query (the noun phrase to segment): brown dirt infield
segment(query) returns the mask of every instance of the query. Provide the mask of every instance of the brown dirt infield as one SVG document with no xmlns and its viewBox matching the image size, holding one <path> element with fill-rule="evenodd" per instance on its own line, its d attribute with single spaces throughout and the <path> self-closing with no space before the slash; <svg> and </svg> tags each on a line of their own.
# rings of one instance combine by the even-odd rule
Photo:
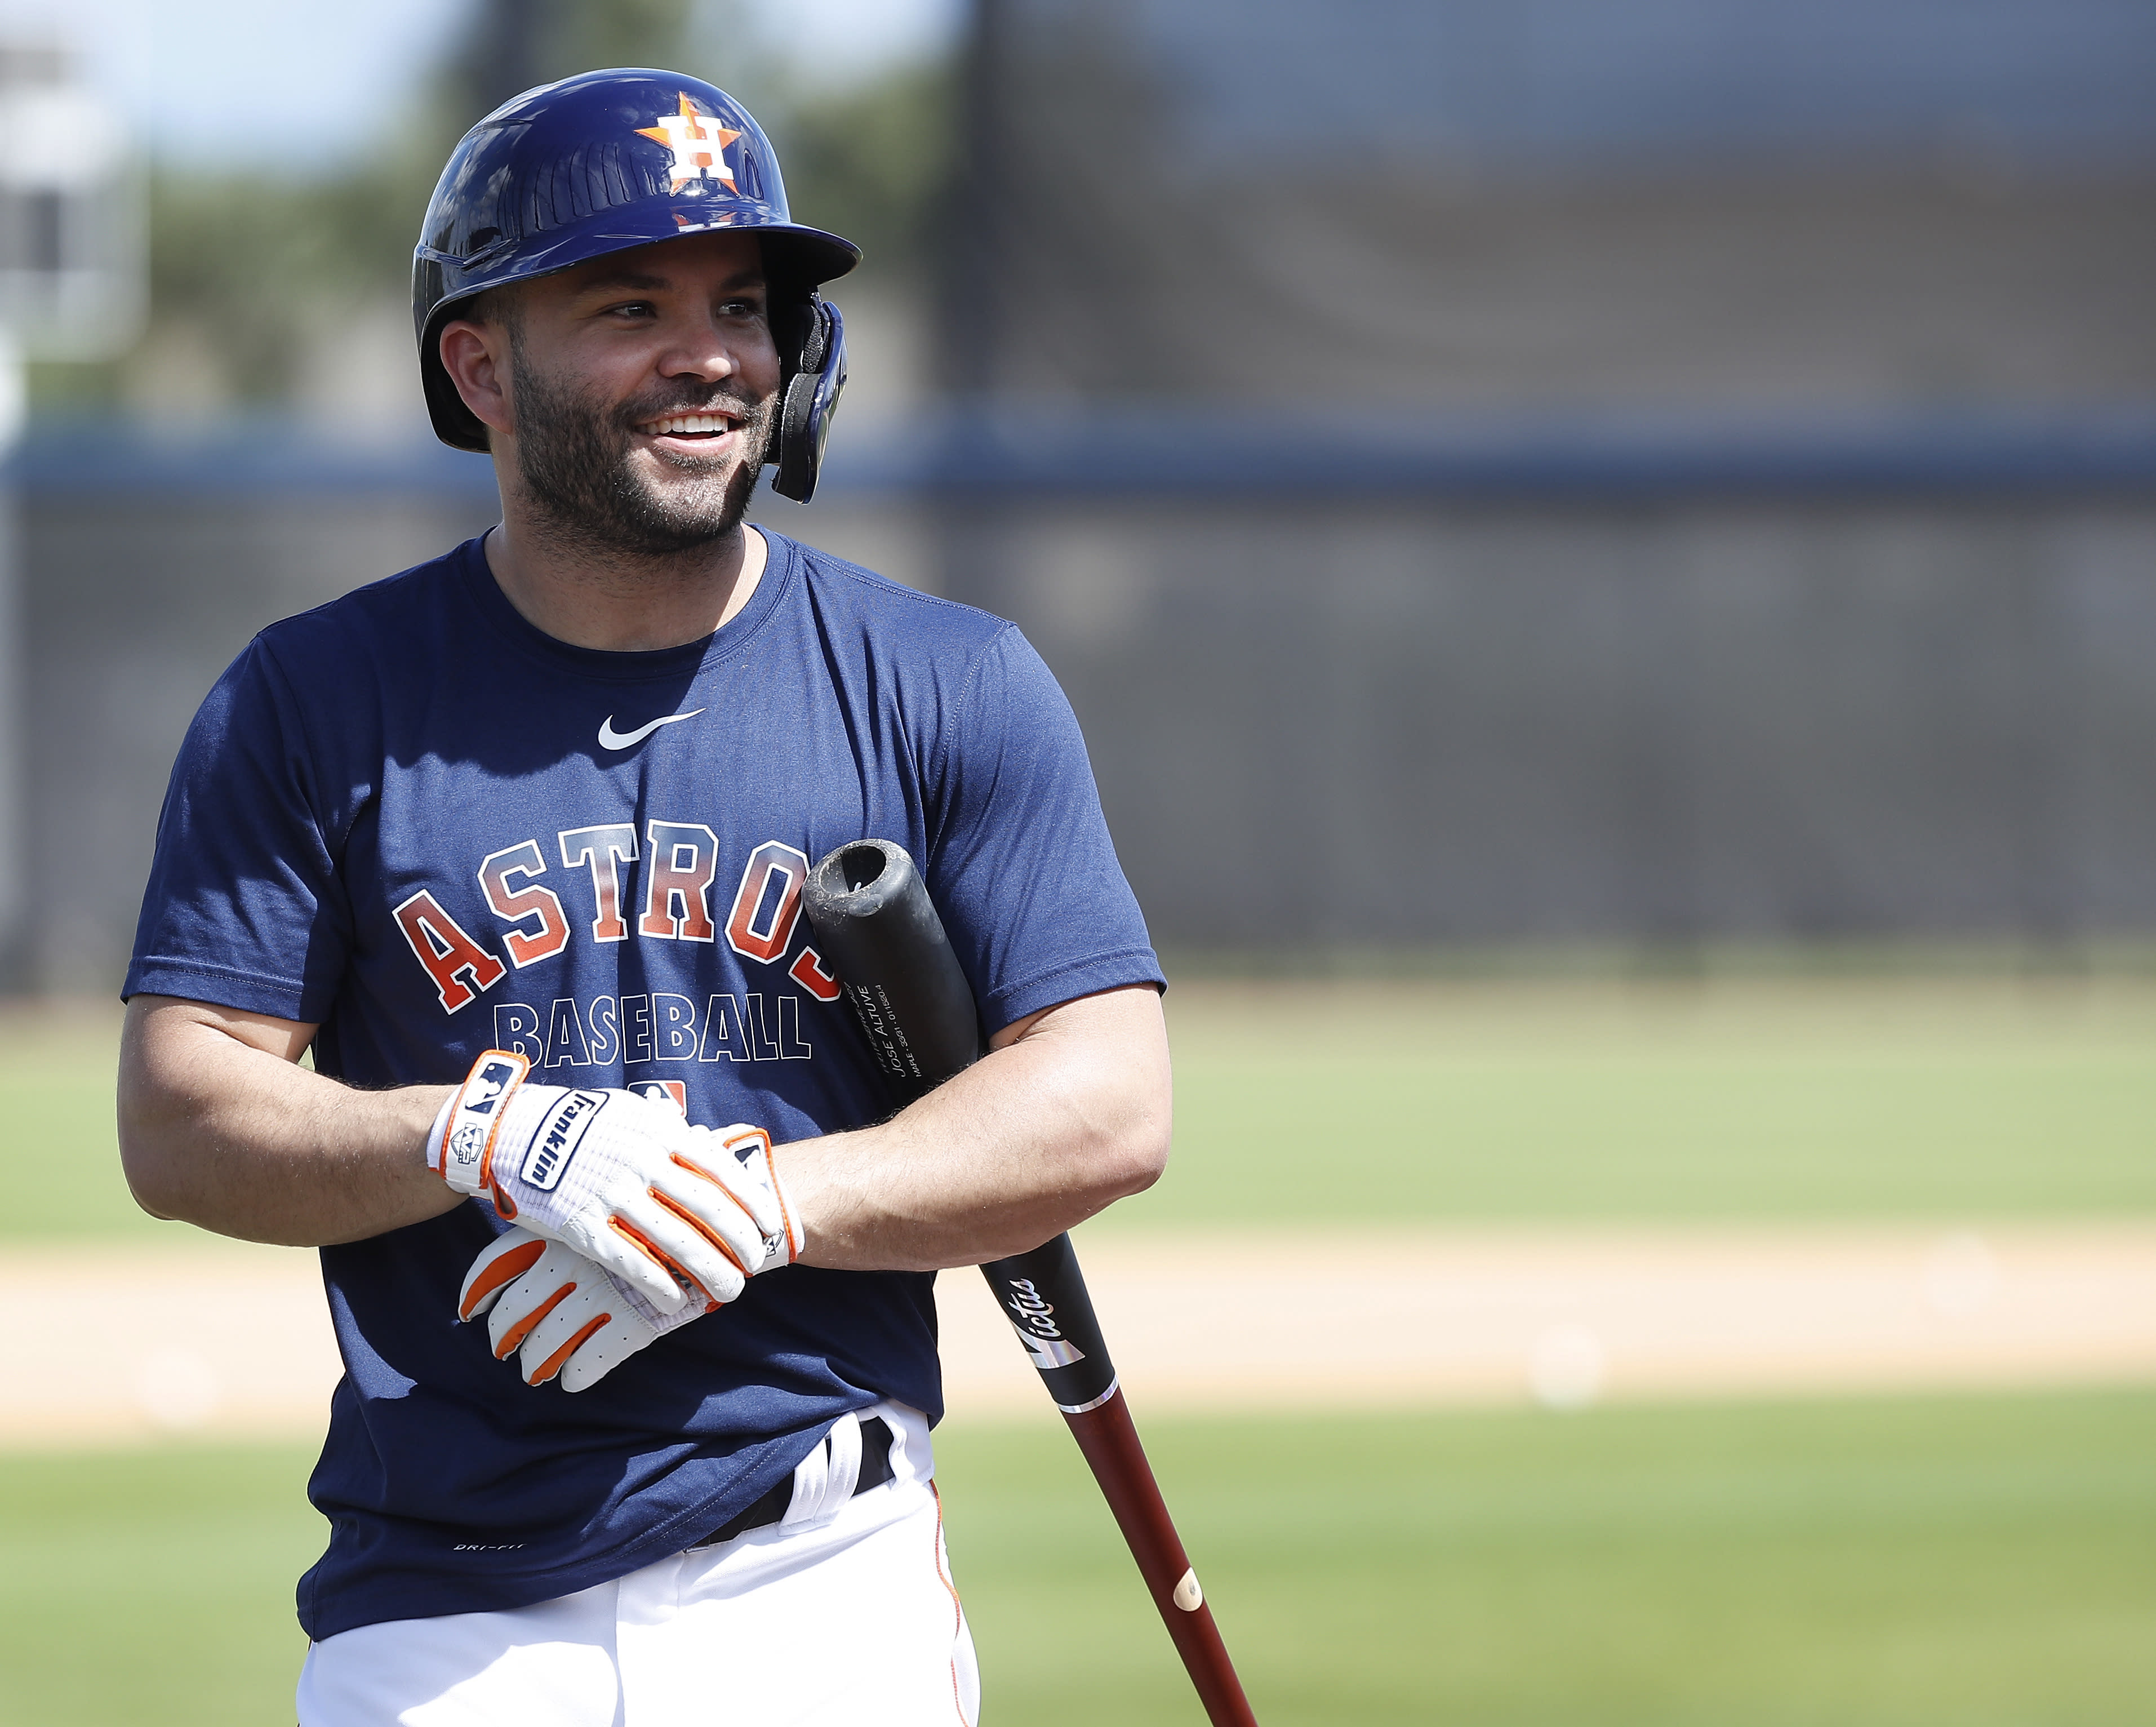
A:
<svg viewBox="0 0 2156 1727">
<path fill-rule="evenodd" d="M 1535 1400 L 1560 1408 L 1611 1398 L 1815 1395 L 2156 1381 L 2156 1223 L 1954 1230 L 1865 1228 L 1441 1230 L 1300 1237 L 1283 1233 L 1081 1236 L 1081 1252 L 1124 1384 L 1141 1413 L 1309 1407 L 1372 1408 Z M 162 1437 L 302 1437 L 318 1434 L 338 1366 L 313 1255 L 303 1251 L 208 1243 L 185 1247 L 41 1246 L 0 1252 L 0 1447 L 148 1443 Z M 977 1278 L 956 1272 L 939 1282 L 950 1413 L 962 1421 L 1048 1416 L 1039 1384 Z"/>
</svg>

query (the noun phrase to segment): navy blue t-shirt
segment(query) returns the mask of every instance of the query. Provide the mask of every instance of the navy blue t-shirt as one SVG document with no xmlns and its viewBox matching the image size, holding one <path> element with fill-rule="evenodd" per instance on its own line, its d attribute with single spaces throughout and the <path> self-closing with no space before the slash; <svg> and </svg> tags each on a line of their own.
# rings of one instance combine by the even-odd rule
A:
<svg viewBox="0 0 2156 1727">
<path fill-rule="evenodd" d="M 162 993 L 318 1025 L 316 1068 L 357 1086 L 453 1082 L 490 1046 L 530 1055 L 534 1081 L 603 1086 L 665 1082 L 698 1123 L 759 1123 L 781 1142 L 864 1124 L 888 1112 L 876 1072 L 798 912 L 801 877 L 830 848 L 866 835 L 898 841 L 917 859 L 992 1031 L 1041 1008 L 1162 974 L 1107 835 L 1077 725 L 1051 675 L 1014 627 L 769 534 L 767 572 L 744 610 L 706 641 L 649 653 L 585 650 L 543 635 L 507 604 L 479 542 L 263 631 L 212 691 L 182 746 L 166 804 L 126 994 Z M 310 1496 L 333 1524 L 328 1550 L 300 1586 L 300 1622 L 317 1638 L 376 1621 L 526 1605 L 619 1576 L 696 1539 L 785 1477 L 839 1414 L 886 1396 L 941 1413 L 931 1276 L 787 1267 L 756 1278 L 739 1300 L 666 1336 L 583 1394 L 527 1386 L 453 1310 L 470 1262 L 501 1226 L 470 1201 L 435 1220 L 321 1252 L 345 1369 Z"/>
</svg>

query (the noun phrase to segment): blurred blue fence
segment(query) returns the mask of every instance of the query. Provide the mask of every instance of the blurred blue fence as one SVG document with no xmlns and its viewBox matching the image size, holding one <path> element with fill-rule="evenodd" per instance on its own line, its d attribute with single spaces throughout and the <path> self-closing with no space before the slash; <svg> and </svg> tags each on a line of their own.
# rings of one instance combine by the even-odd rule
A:
<svg viewBox="0 0 2156 1727">
<path fill-rule="evenodd" d="M 1045 22 L 1085 13 L 1119 21 L 1174 100 L 1178 133 L 1203 161 L 1365 164 L 1373 151 L 1438 156 L 1510 171 L 1697 171 L 1703 158 L 1790 163 L 1979 148 L 2079 169 L 2156 157 L 2156 106 L 2148 100 L 2156 57 L 2156 9 L 2135 0 L 1824 0 L 1800 6 L 1728 0 L 1349 0 L 1317 8 L 1292 0 L 1146 0 L 1136 6 L 1078 6 L 1070 0 L 1023 0 L 1014 13 Z"/>
<path fill-rule="evenodd" d="M 1272 955 L 1468 943 L 2011 934 L 2058 942 L 2156 928 L 2156 414 L 2123 411 L 2071 418 L 1914 422 L 1852 431 L 1596 425 L 1472 435 L 1455 423 L 1362 420 L 1283 478 L 1267 433 L 1218 419 L 1100 415 L 947 419 L 877 442 L 839 435 L 830 487 L 808 511 L 767 499 L 757 514 L 776 528 L 1017 618 L 1058 671 L 1081 715 L 1125 861 L 1165 943 Z M 487 464 L 437 449 L 352 455 L 260 427 L 189 448 L 40 438 L 23 454 L 33 876 L 46 887 L 30 964 L 47 986 L 101 989 L 117 978 L 170 755 L 200 694 L 255 627 L 430 555 L 494 519 Z"/>
<path fill-rule="evenodd" d="M 1005 503 L 1034 499 L 1324 496 L 1470 501 L 1774 496 L 2122 495 L 2156 492 L 2156 406 L 2118 405 L 2042 413 L 2005 409 L 1851 417 L 1685 414 L 1544 418 L 1445 415 L 1383 409 L 1299 417 L 1293 470 L 1283 475 L 1280 425 L 1249 411 L 1140 403 L 1127 409 L 927 409 L 905 424 L 836 439 L 822 483 L 825 499 L 945 499 Z M 492 505 L 493 471 L 486 460 L 426 442 L 359 448 L 288 424 L 264 419 L 178 439 L 135 438 L 103 424 L 43 429 L 14 459 L 14 481 L 35 499 L 136 496 L 275 498 L 314 494 L 449 497 Z"/>
<path fill-rule="evenodd" d="M 840 419 L 818 503 L 762 508 L 772 527 L 1019 621 L 1080 710 L 1123 858 L 1164 943 L 1278 955 L 1507 942 L 2003 935 L 2062 943 L 2156 931 L 2156 36 L 2148 0 L 977 0 L 964 56 L 959 155 L 936 279 L 894 315 L 937 359 L 920 388 Z M 171 751 L 215 672 L 260 624 L 429 556 L 494 519 L 489 465 L 419 441 L 357 448 L 269 422 L 153 437 L 111 427 L 40 429 L 18 461 L 27 570 L 31 868 L 46 892 L 29 974 L 54 987 L 116 980 Z"/>
</svg>

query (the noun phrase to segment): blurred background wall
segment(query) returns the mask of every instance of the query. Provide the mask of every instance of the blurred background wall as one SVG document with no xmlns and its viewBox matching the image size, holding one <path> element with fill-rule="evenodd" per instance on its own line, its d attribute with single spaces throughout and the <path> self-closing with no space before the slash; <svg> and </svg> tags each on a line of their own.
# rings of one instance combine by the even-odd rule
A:
<svg viewBox="0 0 2156 1727">
<path fill-rule="evenodd" d="M 872 262 L 834 290 L 855 335 L 854 382 L 818 504 L 762 507 L 772 526 L 1021 622 L 1079 707 L 1125 861 L 1163 944 L 1187 953 L 1317 965 L 1466 945 L 1584 941 L 1681 948 L 1728 938 L 2001 937 L 2064 946 L 2156 927 L 2156 10 L 2131 0 L 988 0 L 911 10 L 916 28 L 880 49 L 775 7 L 492 0 L 446 8 L 395 108 L 337 151 L 151 158 L 151 322 L 120 362 L 35 368 L 21 497 L 33 900 L 16 970 L 39 987 L 105 989 L 122 969 L 165 772 L 193 703 L 260 624 L 422 558 L 494 519 L 486 465 L 430 446 L 420 416 L 401 278 L 433 173 L 470 121 L 526 83 L 595 64 L 677 64 L 742 93 L 779 143 L 797 212 L 861 239 Z M 266 115 L 305 97 L 291 77 L 261 85 Z"/>
</svg>

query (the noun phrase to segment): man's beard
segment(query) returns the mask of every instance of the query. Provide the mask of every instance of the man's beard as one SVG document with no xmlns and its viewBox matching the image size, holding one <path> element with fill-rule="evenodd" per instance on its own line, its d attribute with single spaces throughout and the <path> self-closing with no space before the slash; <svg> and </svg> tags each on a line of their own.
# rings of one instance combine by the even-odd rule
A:
<svg viewBox="0 0 2156 1727">
<path fill-rule="evenodd" d="M 772 434 L 773 400 L 754 404 L 708 386 L 678 387 L 608 409 L 590 394 L 531 369 L 512 340 L 513 398 L 518 467 L 524 485 L 555 534 L 599 558 L 622 555 L 664 557 L 690 552 L 732 535 L 744 519 Z M 735 438 L 743 456 L 736 465 L 661 454 L 659 459 L 696 481 L 664 491 L 638 475 L 630 465 L 635 427 L 672 413 L 721 410 L 741 418 Z"/>
</svg>

